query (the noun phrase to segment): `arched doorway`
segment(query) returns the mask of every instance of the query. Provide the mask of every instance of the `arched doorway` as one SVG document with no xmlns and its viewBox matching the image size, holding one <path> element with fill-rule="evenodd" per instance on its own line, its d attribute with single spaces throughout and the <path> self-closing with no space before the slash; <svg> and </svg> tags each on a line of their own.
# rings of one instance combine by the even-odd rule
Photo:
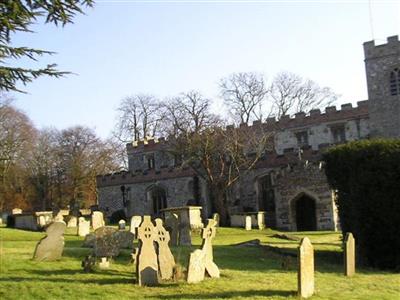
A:
<svg viewBox="0 0 400 300">
<path fill-rule="evenodd" d="M 307 195 L 303 194 L 295 201 L 295 215 L 296 225 L 297 231 L 314 231 L 317 229 L 316 222 L 316 209 L 315 200 Z"/>
<path fill-rule="evenodd" d="M 149 200 L 151 201 L 153 210 L 153 214 L 157 216 L 160 214 L 160 210 L 166 208 L 167 208 L 167 202 L 166 193 L 165 189 L 162 188 L 158 186 L 154 186 L 150 191 L 149 189 Z"/>
</svg>

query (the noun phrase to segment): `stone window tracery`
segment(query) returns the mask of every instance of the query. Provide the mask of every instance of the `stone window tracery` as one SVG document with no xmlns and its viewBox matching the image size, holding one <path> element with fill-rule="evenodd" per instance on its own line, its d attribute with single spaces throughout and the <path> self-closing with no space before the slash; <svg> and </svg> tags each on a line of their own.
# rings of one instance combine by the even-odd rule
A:
<svg viewBox="0 0 400 300">
<path fill-rule="evenodd" d="M 390 94 L 393 96 L 400 95 L 400 70 L 399 68 L 395 68 L 390 74 Z"/>
</svg>

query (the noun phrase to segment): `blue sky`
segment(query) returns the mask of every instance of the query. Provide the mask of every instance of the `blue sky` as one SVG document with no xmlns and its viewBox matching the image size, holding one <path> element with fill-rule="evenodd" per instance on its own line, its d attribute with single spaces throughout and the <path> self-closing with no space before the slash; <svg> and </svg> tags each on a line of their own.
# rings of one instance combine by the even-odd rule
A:
<svg viewBox="0 0 400 300">
<path fill-rule="evenodd" d="M 367 99 L 362 43 L 375 38 L 377 44 L 384 43 L 387 36 L 400 35 L 400 1 L 266 1 L 105 1 L 97 0 L 94 9 L 86 9 L 87 15 L 75 18 L 75 24 L 62 28 L 39 24 L 34 27 L 35 34 L 17 34 L 14 38 L 14 44 L 41 48 L 54 51 L 59 54 L 41 59 L 39 64 L 25 62 L 24 66 L 35 66 L 56 62 L 61 70 L 77 73 L 61 79 L 42 78 L 24 87 L 28 94 L 15 94 L 16 105 L 27 113 L 38 128 L 53 126 L 60 129 L 79 124 L 83 124 L 95 129 L 100 136 L 107 137 L 115 125 L 116 108 L 123 97 L 138 93 L 151 93 L 161 98 L 175 95 L 195 88 L 215 100 L 214 110 L 218 111 L 221 107 L 218 97 L 217 80 L 233 72 L 254 71 L 264 73 L 270 80 L 278 71 L 290 71 L 311 79 L 324 86 L 328 86 L 341 95 L 338 104 Z"/>
</svg>

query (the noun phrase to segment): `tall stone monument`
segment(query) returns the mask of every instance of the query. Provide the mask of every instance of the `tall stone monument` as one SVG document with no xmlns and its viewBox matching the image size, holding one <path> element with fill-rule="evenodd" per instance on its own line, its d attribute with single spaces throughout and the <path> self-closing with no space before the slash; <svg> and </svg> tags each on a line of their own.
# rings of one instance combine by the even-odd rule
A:
<svg viewBox="0 0 400 300">
<path fill-rule="evenodd" d="M 353 276 L 355 273 L 355 241 L 353 236 L 352 233 L 348 232 L 345 237 L 344 244 L 344 259 L 345 275 L 348 276 Z"/>
<path fill-rule="evenodd" d="M 36 246 L 35 251 L 33 257 L 34 260 L 43 261 L 52 261 L 57 260 L 61 258 L 64 247 L 64 233 L 66 229 L 66 224 L 63 222 L 53 222 L 46 228 L 46 232 L 47 236 L 41 239 Z"/>
<path fill-rule="evenodd" d="M 144 216 L 143 221 L 138 229 L 138 238 L 140 243 L 136 266 L 137 270 L 138 283 L 142 286 L 153 286 L 158 285 L 158 266 L 157 255 L 156 250 L 153 243 L 157 240 L 158 236 L 156 229 L 151 221 L 151 216 Z"/>
<path fill-rule="evenodd" d="M 304 237 L 301 241 L 298 250 L 298 292 L 299 296 L 303 298 L 307 298 L 312 296 L 314 292 L 314 252 L 313 247 L 308 237 Z"/>
</svg>

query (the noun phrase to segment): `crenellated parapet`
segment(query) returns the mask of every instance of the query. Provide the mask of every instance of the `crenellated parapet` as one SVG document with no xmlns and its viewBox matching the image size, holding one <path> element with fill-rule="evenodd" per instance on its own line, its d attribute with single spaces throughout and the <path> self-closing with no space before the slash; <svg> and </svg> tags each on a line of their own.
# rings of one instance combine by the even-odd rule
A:
<svg viewBox="0 0 400 300">
<path fill-rule="evenodd" d="M 400 42 L 398 37 L 396 34 L 395 36 L 391 36 L 387 38 L 387 43 L 379 45 L 375 45 L 375 44 L 374 40 L 363 43 L 364 49 L 365 60 L 372 59 L 378 59 L 385 56 L 388 56 L 396 54 L 398 55 L 398 51 Z"/>
<path fill-rule="evenodd" d="M 123 171 L 121 172 L 103 175 L 96 176 L 97 187 L 103 187 L 108 186 L 130 184 L 148 182 L 152 181 L 163 180 L 173 178 L 186 177 L 190 177 L 195 175 L 194 171 L 190 167 L 182 168 L 176 168 L 171 167 L 167 168 L 162 168 L 159 170 L 148 170 L 142 171 L 138 170 L 135 172 Z"/>
<path fill-rule="evenodd" d="M 133 143 L 128 143 L 126 146 L 128 154 L 131 153 L 141 152 L 152 151 L 156 150 L 161 149 L 165 146 L 166 142 L 165 138 L 164 137 L 156 138 L 147 137 L 147 138 L 132 142 Z"/>
</svg>

